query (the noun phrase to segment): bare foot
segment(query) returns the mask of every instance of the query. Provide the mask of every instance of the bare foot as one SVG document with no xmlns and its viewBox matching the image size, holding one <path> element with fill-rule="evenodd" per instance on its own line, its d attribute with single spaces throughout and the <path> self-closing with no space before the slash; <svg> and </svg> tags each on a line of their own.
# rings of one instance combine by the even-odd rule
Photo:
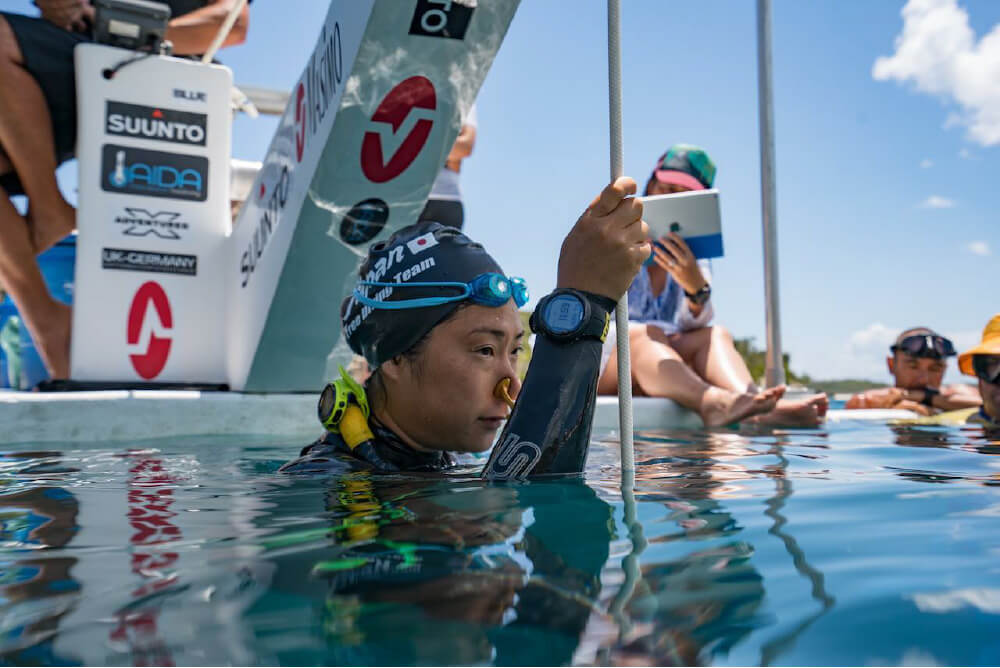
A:
<svg viewBox="0 0 1000 668">
<path fill-rule="evenodd" d="M 70 344 L 72 321 L 72 307 L 54 300 L 51 310 L 41 327 L 30 328 L 32 338 L 46 368 L 52 379 L 65 379 L 70 377 Z"/>
<path fill-rule="evenodd" d="M 829 400 L 825 394 L 817 394 L 806 398 L 790 400 L 780 400 L 773 411 L 755 416 L 745 421 L 753 424 L 763 426 L 810 427 L 817 427 L 825 416 L 829 405 Z"/>
<path fill-rule="evenodd" d="M 51 204 L 42 209 L 41 205 L 30 205 L 25 217 L 30 227 L 32 242 L 36 255 L 40 254 L 53 246 L 76 229 L 76 209 L 59 197 L 59 201 Z"/>
<path fill-rule="evenodd" d="M 701 408 L 699 412 L 706 427 L 718 427 L 738 422 L 752 416 L 772 411 L 786 389 L 784 385 L 752 393 L 738 394 L 721 388 L 711 387 L 704 395 Z"/>
</svg>

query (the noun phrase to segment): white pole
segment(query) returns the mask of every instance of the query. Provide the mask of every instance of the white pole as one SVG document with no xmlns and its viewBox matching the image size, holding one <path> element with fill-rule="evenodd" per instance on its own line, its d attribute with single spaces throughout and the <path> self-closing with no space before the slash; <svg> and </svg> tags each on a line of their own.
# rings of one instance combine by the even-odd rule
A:
<svg viewBox="0 0 1000 668">
<path fill-rule="evenodd" d="M 226 38 L 240 13 L 248 0 L 237 0 L 231 8 L 209 48 L 202 57 L 202 63 L 210 63 Z"/>
<path fill-rule="evenodd" d="M 618 302 L 615 313 L 617 340 L 617 361 L 620 431 L 621 465 L 623 473 L 634 471 L 632 391 L 628 322 L 628 296 L 626 291 Z M 608 0 L 608 55 L 609 89 L 610 151 L 611 178 L 612 182 L 623 175 L 623 157 L 621 108 L 620 0 Z M 623 488 L 629 478 L 622 476 Z"/>
<path fill-rule="evenodd" d="M 761 186 L 767 347 L 765 381 L 768 388 L 783 384 L 785 379 L 781 340 L 778 257 L 777 250 L 777 233 L 774 132 L 773 111 L 771 42 L 771 0 L 757 0 L 757 30 L 760 148 L 761 162 Z"/>
</svg>

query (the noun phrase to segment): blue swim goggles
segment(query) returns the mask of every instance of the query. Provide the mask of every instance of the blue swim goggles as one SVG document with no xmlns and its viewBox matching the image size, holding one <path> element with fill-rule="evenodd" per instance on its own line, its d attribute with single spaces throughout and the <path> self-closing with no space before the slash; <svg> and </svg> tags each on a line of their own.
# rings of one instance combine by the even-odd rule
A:
<svg viewBox="0 0 1000 668">
<path fill-rule="evenodd" d="M 501 307 L 513 298 L 518 308 L 523 308 L 529 299 L 528 288 L 523 278 L 513 277 L 508 278 L 498 273 L 483 273 L 467 283 L 457 282 L 409 282 L 403 283 L 389 282 L 359 281 L 353 293 L 353 297 L 362 304 L 375 309 L 400 310 L 436 306 L 466 300 L 489 307 Z M 428 297 L 389 301 L 373 299 L 361 293 L 359 287 L 388 288 L 398 289 L 409 288 L 439 288 L 447 290 L 458 290 L 458 294 L 438 297 Z"/>
</svg>

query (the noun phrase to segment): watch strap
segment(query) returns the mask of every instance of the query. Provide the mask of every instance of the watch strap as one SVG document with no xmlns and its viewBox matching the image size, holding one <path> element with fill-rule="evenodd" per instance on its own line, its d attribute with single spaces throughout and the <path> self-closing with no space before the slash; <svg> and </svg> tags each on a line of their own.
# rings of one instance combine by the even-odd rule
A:
<svg viewBox="0 0 1000 668">
<path fill-rule="evenodd" d="M 711 285 L 707 283 L 694 293 L 684 292 L 685 296 L 694 303 L 699 306 L 703 306 L 709 299 L 711 295 Z"/>
<path fill-rule="evenodd" d="M 920 403 L 928 407 L 934 407 L 933 401 L 935 397 L 939 395 L 940 391 L 937 389 L 930 386 L 923 388 L 924 395 Z"/>
</svg>

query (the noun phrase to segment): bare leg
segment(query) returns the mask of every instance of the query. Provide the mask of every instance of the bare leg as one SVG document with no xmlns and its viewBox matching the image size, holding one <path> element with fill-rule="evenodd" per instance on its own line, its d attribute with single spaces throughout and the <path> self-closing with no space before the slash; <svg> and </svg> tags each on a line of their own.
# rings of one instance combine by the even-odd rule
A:
<svg viewBox="0 0 1000 668">
<path fill-rule="evenodd" d="M 29 222 L 31 229 L 31 242 L 35 254 L 43 252 L 75 229 L 75 211 L 62 196 L 55 178 L 56 161 L 51 117 L 43 94 L 36 80 L 23 66 L 23 56 L 13 32 L 6 20 L 0 17 L 0 142 L 4 147 L 19 177 L 30 202 Z"/>
<path fill-rule="evenodd" d="M 758 392 L 744 361 L 735 348 L 732 335 L 723 326 L 712 326 L 674 335 L 668 338 L 671 344 L 697 373 L 713 384 L 737 392 Z M 760 425 L 816 427 L 826 413 L 829 403 L 825 394 L 818 394 L 798 399 L 781 399 L 773 411 L 750 418 L 750 422 Z"/>
<path fill-rule="evenodd" d="M 16 210 L 4 190 L 0 187 L 0 281 L 13 299 L 52 378 L 69 378 L 69 354 L 71 323 L 71 308 L 53 299 L 45 286 L 35 255 L 26 221 Z"/>
<path fill-rule="evenodd" d="M 676 349 L 683 359 L 689 363 L 695 372 L 711 384 L 740 393 L 757 390 L 745 362 L 735 348 L 732 335 L 725 327 L 715 325 L 676 334 L 669 337 L 670 345 Z"/>
<path fill-rule="evenodd" d="M 720 426 L 741 420 L 747 417 L 772 410 L 785 388 L 776 388 L 757 393 L 736 392 L 712 385 L 697 375 L 671 346 L 659 328 L 651 326 L 630 329 L 630 345 L 634 386 L 641 394 L 669 398 L 699 413 L 707 427 Z M 616 392 L 617 357 L 614 353 L 598 384 L 598 393 L 611 394 Z"/>
</svg>

